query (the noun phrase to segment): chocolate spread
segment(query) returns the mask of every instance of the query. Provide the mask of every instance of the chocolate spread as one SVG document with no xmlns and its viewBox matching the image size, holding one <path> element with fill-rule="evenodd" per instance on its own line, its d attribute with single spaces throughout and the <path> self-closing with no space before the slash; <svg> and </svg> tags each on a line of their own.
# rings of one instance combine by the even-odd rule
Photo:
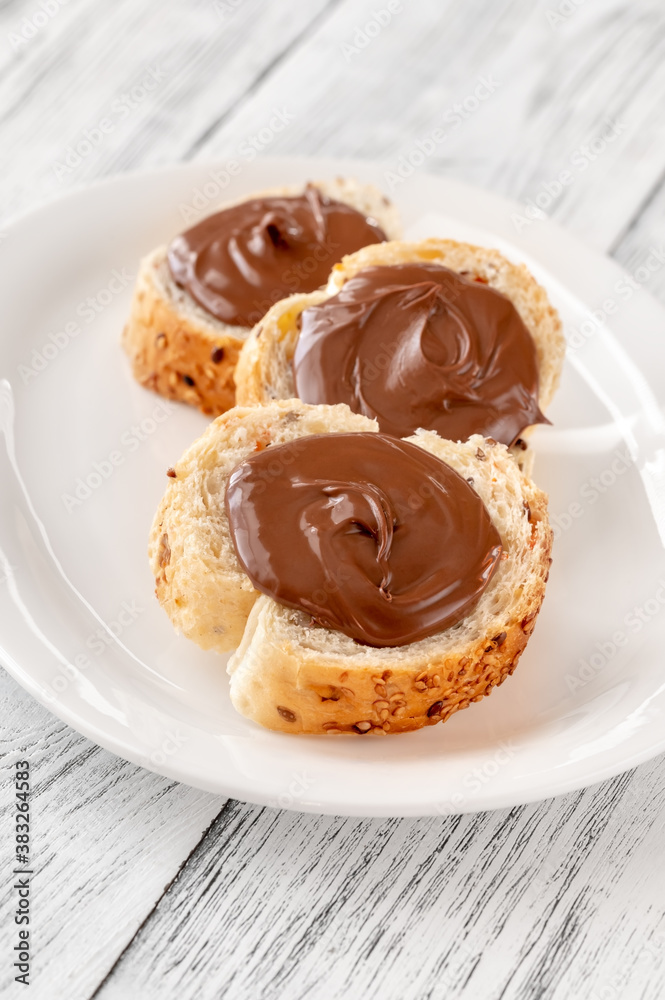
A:
<svg viewBox="0 0 665 1000">
<path fill-rule="evenodd" d="M 528 425 L 546 421 L 538 406 L 539 373 L 535 342 L 511 301 L 493 288 L 433 263 L 409 263 L 367 268 L 348 280 L 336 296 L 303 311 L 293 362 L 297 396 L 307 403 L 347 403 L 354 411 L 377 419 L 382 432 L 400 437 L 410 435 L 419 427 L 430 429 L 451 440 L 464 440 L 476 432 L 510 445 Z"/>
<path fill-rule="evenodd" d="M 232 325 L 253 326 L 276 301 L 295 292 L 310 292 L 324 284 L 335 262 L 366 245 L 384 241 L 387 237 L 377 223 L 346 204 L 327 197 L 309 184 L 302 195 L 254 198 L 213 214 L 174 239 L 168 248 L 168 264 L 174 281 L 188 292 L 201 307 L 221 321 Z"/>
<path fill-rule="evenodd" d="M 282 604 L 308 613 L 314 623 L 342 632 L 362 644 L 381 647 L 400 646 L 436 634 L 460 621 L 473 609 L 491 579 L 502 553 L 501 539 L 480 497 L 454 469 L 417 446 L 380 433 L 312 435 L 256 452 L 235 467 L 227 487 L 225 504 L 239 562 L 256 588 Z"/>
</svg>

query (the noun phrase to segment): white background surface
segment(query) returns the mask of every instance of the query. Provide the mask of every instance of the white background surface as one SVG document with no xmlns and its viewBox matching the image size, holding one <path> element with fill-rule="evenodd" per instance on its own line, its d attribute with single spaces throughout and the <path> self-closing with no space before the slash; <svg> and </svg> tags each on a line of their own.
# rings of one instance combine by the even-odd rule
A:
<svg viewBox="0 0 665 1000">
<path fill-rule="evenodd" d="M 245 806 L 173 784 L 101 751 L 56 720 L 3 674 L 1 719 L 6 764 L 26 755 L 33 762 L 34 947 L 32 998 L 309 997 L 637 998 L 660 997 L 665 991 L 662 839 L 665 775 L 658 759 L 604 785 L 539 805 L 483 815 L 415 820 L 344 820 Z M 263 151 L 382 158 L 393 164 L 438 126 L 448 133 L 427 168 L 504 193 L 526 204 L 566 171 L 573 177 L 546 209 L 550 215 L 597 248 L 611 253 L 630 275 L 665 243 L 665 13 L 660 3 L 588 0 L 553 25 L 555 4 L 500 0 L 405 3 L 388 25 L 356 53 L 342 47 L 364 41 L 357 33 L 383 4 L 317 0 L 292 6 L 248 0 L 204 3 L 71 0 L 24 41 L 39 5 L 21 1 L 0 5 L 0 228 L 13 213 L 81 183 L 116 171 L 178 160 L 247 158 L 248 142 L 281 108 L 294 118 Z M 112 125 L 80 164 L 61 169 L 68 148 L 103 119 Z M 480 77 L 493 81 L 494 93 L 456 126 L 444 115 L 475 92 Z M 3 793 L 4 902 L 10 911 L 11 785 Z M 0 974 L 3 996 L 22 995 L 12 982 L 10 937 L 3 935 Z M 592 162 L 583 151 L 610 119 L 619 133 Z M 665 298 L 665 267 L 647 280 L 651 290 Z M 145 78 L 155 87 L 137 102 L 130 93 Z M 283 794 L 298 805 L 296 780 Z"/>
</svg>

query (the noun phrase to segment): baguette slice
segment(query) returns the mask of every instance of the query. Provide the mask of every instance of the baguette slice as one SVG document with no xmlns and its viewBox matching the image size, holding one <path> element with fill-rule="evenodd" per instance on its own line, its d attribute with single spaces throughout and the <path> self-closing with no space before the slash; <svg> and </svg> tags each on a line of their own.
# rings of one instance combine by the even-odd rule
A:
<svg viewBox="0 0 665 1000">
<path fill-rule="evenodd" d="M 526 266 L 513 264 L 498 251 L 449 240 L 430 239 L 418 242 L 395 241 L 366 247 L 344 258 L 332 270 L 327 288 L 323 291 L 293 295 L 276 304 L 254 328 L 243 346 L 235 372 L 236 400 L 239 405 L 258 405 L 276 399 L 292 398 L 295 394 L 292 362 L 299 331 L 299 316 L 302 311 L 337 294 L 348 280 L 367 267 L 420 261 L 442 265 L 456 272 L 479 278 L 511 300 L 535 341 L 540 376 L 539 405 L 543 413 L 551 402 L 558 386 L 565 352 L 565 343 L 558 314 L 549 302 L 547 294 L 531 275 Z M 512 451 L 522 467 L 530 468 L 530 457 L 524 454 L 526 443 Z"/>
<path fill-rule="evenodd" d="M 237 407 L 216 419 L 181 458 L 154 520 L 149 549 L 157 596 L 176 628 L 204 648 L 221 652 L 237 648 L 229 663 L 232 702 L 240 713 L 270 729 L 291 733 L 392 733 L 414 730 L 444 719 L 487 694 L 512 673 L 532 631 L 543 599 L 549 570 L 552 535 L 548 520 L 546 496 L 519 469 L 507 448 L 476 435 L 464 443 L 453 443 L 425 430 L 408 439 L 443 460 L 473 482 L 502 538 L 505 557 L 472 614 L 455 626 L 435 636 L 394 649 L 363 647 L 338 631 L 312 625 L 308 615 L 283 606 L 255 590 L 237 562 L 224 505 L 225 488 L 232 469 L 253 451 L 312 434 L 378 430 L 376 422 L 351 412 L 347 406 L 313 406 L 286 399 L 256 408 Z"/>
<path fill-rule="evenodd" d="M 235 400 L 234 370 L 241 347 L 251 328 L 226 324 L 205 310 L 172 279 L 167 260 L 167 246 L 156 249 L 142 260 L 137 278 L 129 319 L 123 334 L 123 346 L 130 359 L 134 377 L 143 385 L 170 399 L 186 402 L 209 415 L 218 415 L 233 405 Z M 315 182 L 315 186 L 325 195 L 342 202 L 375 219 L 391 240 L 400 235 L 400 226 L 396 208 L 372 185 L 360 185 L 353 180 L 339 178 L 332 181 Z M 289 186 L 259 192 L 220 206 L 220 210 L 256 197 L 300 194 L 304 186 Z"/>
</svg>

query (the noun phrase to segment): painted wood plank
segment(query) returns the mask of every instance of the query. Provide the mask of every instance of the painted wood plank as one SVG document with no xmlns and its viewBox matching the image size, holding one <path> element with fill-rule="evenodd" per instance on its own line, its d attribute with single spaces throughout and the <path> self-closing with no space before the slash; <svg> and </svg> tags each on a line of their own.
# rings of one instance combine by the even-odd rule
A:
<svg viewBox="0 0 665 1000">
<path fill-rule="evenodd" d="M 365 47 L 351 54 L 347 47 L 359 42 L 377 4 L 347 0 L 197 151 L 197 157 L 229 155 L 237 136 L 261 127 L 270 103 L 284 104 L 296 115 L 293 124 L 275 139 L 274 152 L 347 155 L 384 160 L 393 174 L 404 157 L 420 154 L 417 144 L 434 147 L 424 167 L 506 194 L 524 206 L 538 198 L 546 213 L 600 249 L 609 248 L 665 172 L 665 17 L 659 2 L 630 3 L 623 0 L 588 0 L 556 27 L 549 24 L 545 14 L 558 5 L 548 2 L 473 0 L 462 5 L 454 0 L 426 0 L 406 5 Z M 446 138 L 438 144 L 430 138 L 433 129 L 442 128 Z M 418 170 L 413 177 L 395 185 L 417 184 Z M 559 177 L 565 170 L 569 177 L 558 191 Z"/>
<path fill-rule="evenodd" d="M 662 910 L 665 878 L 659 859 L 665 800 L 662 761 L 643 766 L 633 779 L 626 777 L 543 805 L 465 817 L 383 821 L 312 817 L 233 804 L 221 817 L 98 994 L 99 1000 L 124 1000 L 126 996 L 197 998 L 287 997 L 291 1000 L 363 998 L 557 998 L 608 996 L 663 996 L 665 927 Z"/>
<path fill-rule="evenodd" d="M 36 1000 L 83 1000 L 89 996 L 133 936 L 222 807 L 224 800 L 170 781 L 124 761 L 89 742 L 49 714 L 0 670 L 2 793 L 0 804 L 0 856 L 4 878 L 0 940 L 0 995 L 8 1000 L 24 995 L 25 987 L 13 981 L 11 953 L 17 941 L 14 920 L 16 893 L 10 890 L 14 839 L 14 761 L 28 759 L 31 771 L 32 902 L 30 932 L 34 957 L 29 994 Z"/>
<path fill-rule="evenodd" d="M 121 0 L 111 5 L 85 0 L 64 6 L 36 35 L 14 50 L 9 39 L 39 7 L 25 0 L 0 8 L 0 40 L 3 44 L 0 66 L 0 200 L 3 217 L 35 201 L 109 173 L 176 160 L 241 102 L 250 87 L 283 58 L 335 0 L 311 0 L 306 4 L 277 4 L 268 0 L 197 0 L 193 3 Z"/>
<path fill-rule="evenodd" d="M 665 302 L 665 183 L 654 191 L 653 195 L 643 207 L 639 216 L 631 220 L 613 254 L 638 285 Z"/>
<path fill-rule="evenodd" d="M 328 153 L 384 158 L 392 169 L 439 125 L 447 134 L 425 166 L 495 189 L 525 203 L 538 197 L 550 214 L 603 249 L 613 242 L 665 171 L 665 58 L 665 21 L 657 2 L 589 1 L 555 28 L 547 22 L 548 5 L 520 0 L 424 1 L 403 7 L 365 48 L 359 49 L 375 5 L 368 0 L 306 6 L 309 21 L 283 24 L 284 12 L 268 0 L 243 0 L 221 18 L 213 3 L 200 2 L 187 9 L 180 3 L 131 5 L 125 0 L 100 16 L 94 0 L 85 0 L 67 7 L 11 60 L 0 78 L 0 124 L 6 137 L 4 165 L 14 167 L 0 187 L 8 210 L 104 173 L 191 156 L 232 155 L 242 140 L 264 126 L 275 105 L 289 109 L 296 119 L 266 149 L 271 152 Z M 113 129 L 69 174 L 56 169 L 66 151 L 107 116 Z M 120 112 L 117 102 L 152 69 L 163 76 L 132 112 Z M 620 134 L 599 154 L 581 152 L 587 143 L 600 142 L 607 118 L 617 121 Z M 13 5 L 0 15 L 0 35 L 16 26 L 21 5 Z M 486 99 L 476 102 L 474 92 L 481 78 L 499 85 Z M 573 178 L 547 206 L 547 198 L 565 169 Z M 450 117 L 457 102 L 470 101 L 463 122 Z"/>
</svg>

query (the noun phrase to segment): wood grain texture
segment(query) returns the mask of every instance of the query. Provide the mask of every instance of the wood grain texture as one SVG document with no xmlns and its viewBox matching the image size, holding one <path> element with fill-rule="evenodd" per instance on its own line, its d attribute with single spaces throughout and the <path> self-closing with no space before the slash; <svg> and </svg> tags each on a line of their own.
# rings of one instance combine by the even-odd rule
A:
<svg viewBox="0 0 665 1000">
<path fill-rule="evenodd" d="M 92 0 L 76 0 L 61 8 L 44 27 L 14 51 L 9 39 L 39 7 L 22 0 L 0 10 L 0 33 L 3 61 L 0 65 L 0 167 L 3 216 L 34 202 L 100 176 L 132 168 L 152 166 L 180 158 L 185 150 L 196 146 L 212 127 L 218 127 L 258 81 L 271 72 L 334 0 L 311 0 L 306 4 L 281 5 L 265 0 L 202 0 L 134 3 L 126 0 L 108 6 Z M 94 145 L 78 164 L 67 166 L 67 149 L 92 134 Z M 99 128 L 102 120 L 109 123 L 104 132 Z"/>
<path fill-rule="evenodd" d="M 17 942 L 13 920 L 16 895 L 8 890 L 13 863 L 14 805 L 13 762 L 27 758 L 31 764 L 32 908 L 31 930 L 35 957 L 30 995 L 45 1000 L 66 997 L 75 1000 L 87 999 L 140 926 L 223 805 L 223 799 L 178 784 L 123 761 L 86 740 L 51 715 L 17 687 L 4 671 L 0 671 L 0 711 L 3 722 L 0 750 L 3 762 L 0 813 L 0 859 L 7 889 L 2 894 L 2 933 L 0 937 L 0 996 L 21 996 L 24 986 L 14 983 L 9 955 Z"/>
<path fill-rule="evenodd" d="M 636 275 L 636 279 L 641 286 L 665 303 L 665 183 L 657 187 L 646 200 L 639 215 L 630 221 L 613 255 L 630 275 Z"/>
<path fill-rule="evenodd" d="M 611 246 L 665 174 L 665 16 L 658 0 L 630 4 L 620 0 L 588 0 L 555 29 L 545 15 L 557 5 L 549 2 L 474 0 L 426 0 L 408 5 L 365 48 L 352 55 L 342 46 L 351 44 L 372 15 L 373 3 L 345 1 L 253 95 L 197 152 L 198 157 L 231 153 L 236 135 L 251 132 L 263 125 L 268 101 L 282 103 L 294 112 L 295 120 L 275 141 L 272 152 L 361 156 L 384 161 L 391 170 L 439 125 L 447 134 L 425 163 L 428 169 L 487 187 L 524 204 L 551 189 L 565 169 L 572 177 L 545 212 L 603 251 Z M 446 120 L 446 113 L 473 96 L 480 80 L 491 81 L 497 89 L 474 109 L 463 109 L 464 121 Z M 603 135 L 607 121 L 617 122 L 617 133 L 600 152 L 582 149 Z M 417 183 L 418 172 L 404 184 Z"/>
<path fill-rule="evenodd" d="M 5 761 L 20 751 L 35 764 L 34 831 L 39 874 L 33 998 L 214 998 L 479 997 L 495 1000 L 658 998 L 665 994 L 661 836 L 665 806 L 665 770 L 662 759 L 599 787 L 539 805 L 479 816 L 386 821 L 321 818 L 224 803 L 121 762 L 56 721 L 3 674 L 1 689 Z M 0 224 L 15 211 L 107 173 L 165 162 L 228 157 L 281 106 L 295 117 L 265 152 L 382 157 L 390 169 L 477 88 L 480 78 L 499 81 L 495 91 L 447 135 L 425 166 L 528 202 L 567 169 L 573 176 L 545 211 L 599 248 L 610 249 L 630 274 L 647 261 L 652 247 L 662 248 L 665 216 L 665 13 L 659 0 L 587 0 L 555 27 L 547 22 L 555 0 L 423 0 L 406 4 L 364 48 L 348 51 L 383 0 L 323 0 L 287 5 L 271 0 L 146 0 L 103 5 L 97 0 L 71 0 L 18 49 L 8 38 L 39 8 L 29 0 L 0 3 Z M 78 165 L 56 177 L 67 148 L 107 116 L 113 127 Z M 626 125 L 584 169 L 571 162 L 601 132 L 608 118 Z M 153 69 L 154 87 L 124 115 L 124 96 Z M 650 273 L 644 284 L 665 299 L 665 267 Z M 2 847 L 7 845 L 10 799 L 2 793 Z M 8 983 L 6 963 L 0 966 L 2 996 L 23 995 Z"/>
<path fill-rule="evenodd" d="M 99 1000 L 177 996 L 181 998 L 345 998 L 550 998 L 591 997 L 616 980 L 620 996 L 662 997 L 665 930 L 662 907 L 665 879 L 659 861 L 665 790 L 652 794 L 659 767 L 651 763 L 631 780 L 628 776 L 548 804 L 474 816 L 395 821 L 321 818 L 230 804 L 211 829 L 162 906 L 158 907 L 98 995 Z"/>
</svg>

